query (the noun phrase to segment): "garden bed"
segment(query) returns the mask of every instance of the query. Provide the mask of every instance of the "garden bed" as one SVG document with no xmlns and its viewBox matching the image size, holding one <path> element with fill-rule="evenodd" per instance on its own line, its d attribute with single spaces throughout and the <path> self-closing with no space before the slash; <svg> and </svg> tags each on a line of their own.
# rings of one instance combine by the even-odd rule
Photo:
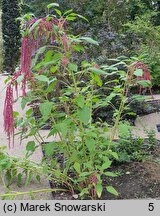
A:
<svg viewBox="0 0 160 216">
<path fill-rule="evenodd" d="M 104 189 L 107 185 L 111 185 L 118 191 L 119 195 L 117 196 L 112 195 L 106 191 L 104 192 L 103 193 L 101 199 L 107 200 L 118 199 L 145 199 L 154 198 L 159 199 L 160 197 L 160 144 L 158 140 L 158 145 L 156 146 L 152 152 L 150 152 L 146 160 L 141 162 L 137 162 L 123 163 L 113 164 L 113 166 L 109 170 L 118 174 L 118 176 L 113 178 L 114 177 L 108 178 L 110 177 L 104 177 L 103 181 Z M 61 192 L 55 193 L 53 191 L 52 195 L 54 200 L 62 200 L 79 199 L 77 195 L 72 196 L 72 194 L 70 193 Z M 58 185 L 53 181 L 50 184 L 51 188 L 59 187 L 62 188 L 62 186 Z M 90 199 L 92 198 L 88 197 L 84 199 Z"/>
</svg>

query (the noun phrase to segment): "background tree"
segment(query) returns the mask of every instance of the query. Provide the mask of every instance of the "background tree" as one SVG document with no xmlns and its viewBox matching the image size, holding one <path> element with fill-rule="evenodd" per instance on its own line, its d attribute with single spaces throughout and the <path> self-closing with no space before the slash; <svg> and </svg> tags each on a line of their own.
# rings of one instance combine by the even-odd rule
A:
<svg viewBox="0 0 160 216">
<path fill-rule="evenodd" d="M 75 35 L 80 34 L 86 36 L 92 37 L 98 41 L 100 46 L 95 50 L 95 48 L 90 47 L 89 51 L 86 52 L 86 56 L 84 56 L 84 59 L 88 58 L 89 59 L 93 58 L 100 63 L 105 63 L 108 56 L 113 57 L 117 56 L 119 53 L 123 53 L 124 48 L 123 43 L 123 38 L 119 37 L 117 33 L 122 26 L 126 21 L 127 17 L 126 16 L 126 12 L 125 1 L 113 0 L 82 0 L 83 1 L 75 0 L 58 0 L 55 2 L 59 3 L 61 11 L 65 11 L 69 9 L 73 9 L 73 11 L 85 17 L 89 20 L 89 23 L 85 22 L 84 20 L 80 19 L 76 22 L 75 20 L 70 26 L 72 26 Z M 46 0 L 45 2 L 42 0 L 24 0 L 23 2 L 25 6 L 28 10 L 27 12 L 33 12 L 36 16 L 41 17 L 45 15 L 46 11 L 46 5 L 53 2 L 52 0 Z M 121 17 L 121 19 L 118 18 Z"/>
<path fill-rule="evenodd" d="M 19 61 L 20 52 L 19 48 L 20 46 L 20 38 L 21 40 L 20 31 L 20 22 L 19 24 L 16 20 L 16 18 L 20 16 L 19 0 L 2 0 L 2 24 L 3 42 L 3 56 L 4 54 L 3 61 L 3 71 L 7 71 L 9 73 L 14 73 L 16 67 Z"/>
</svg>

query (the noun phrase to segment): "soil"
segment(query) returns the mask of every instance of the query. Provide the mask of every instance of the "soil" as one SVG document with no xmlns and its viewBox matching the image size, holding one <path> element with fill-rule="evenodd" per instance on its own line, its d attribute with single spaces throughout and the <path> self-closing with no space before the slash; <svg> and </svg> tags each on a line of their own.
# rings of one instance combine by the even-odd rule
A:
<svg viewBox="0 0 160 216">
<path fill-rule="evenodd" d="M 160 198 L 160 165 L 154 162 L 148 161 L 144 161 L 146 162 L 136 162 L 128 164 L 124 164 L 115 168 L 114 171 L 120 172 L 121 174 L 122 175 L 114 179 L 113 178 L 111 179 L 107 182 L 105 183 L 115 187 L 119 193 L 119 197 L 114 197 L 110 194 L 106 193 L 103 194 L 103 199 L 134 199 L 155 198 Z"/>
<path fill-rule="evenodd" d="M 115 196 L 108 193 L 107 191 L 103 193 L 102 197 L 100 198 L 103 200 L 124 199 L 146 199 L 153 198 L 160 199 L 160 146 L 159 146 L 155 148 L 155 149 L 152 153 L 152 158 L 148 159 L 147 161 L 139 162 L 133 162 L 122 164 L 114 165 L 111 169 L 111 171 L 118 173 L 119 173 L 119 177 L 109 178 L 104 178 L 104 188 L 109 185 L 113 186 L 118 192 L 119 194 L 116 198 Z M 64 193 L 53 193 L 53 199 L 58 200 L 70 200 L 75 198 L 69 193 L 66 193 L 62 192 Z M 51 185 L 53 187 L 54 187 L 52 183 Z"/>
</svg>

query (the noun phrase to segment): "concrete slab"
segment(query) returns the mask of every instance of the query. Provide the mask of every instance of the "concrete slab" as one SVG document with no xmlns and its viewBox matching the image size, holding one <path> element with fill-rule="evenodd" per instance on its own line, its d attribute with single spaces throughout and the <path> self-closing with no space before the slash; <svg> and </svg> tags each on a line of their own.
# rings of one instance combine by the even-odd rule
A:
<svg viewBox="0 0 160 216">
<path fill-rule="evenodd" d="M 160 139 L 160 132 L 157 131 L 157 126 L 155 125 L 160 124 L 160 113 L 151 113 L 153 114 L 144 115 L 146 116 L 137 117 L 136 121 L 135 122 L 135 126 L 133 130 L 133 134 L 136 136 L 140 136 L 144 138 L 147 138 L 147 133 L 144 131 L 149 130 L 154 130 L 156 134 L 156 137 L 159 141 Z"/>
</svg>

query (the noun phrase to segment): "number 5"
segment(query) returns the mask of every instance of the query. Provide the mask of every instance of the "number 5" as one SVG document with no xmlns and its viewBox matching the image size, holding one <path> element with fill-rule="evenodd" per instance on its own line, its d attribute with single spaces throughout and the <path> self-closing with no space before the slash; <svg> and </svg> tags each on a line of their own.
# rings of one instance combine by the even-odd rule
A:
<svg viewBox="0 0 160 216">
<path fill-rule="evenodd" d="M 148 211 L 149 210 L 150 211 L 154 211 L 154 203 L 149 203 Z"/>
</svg>

